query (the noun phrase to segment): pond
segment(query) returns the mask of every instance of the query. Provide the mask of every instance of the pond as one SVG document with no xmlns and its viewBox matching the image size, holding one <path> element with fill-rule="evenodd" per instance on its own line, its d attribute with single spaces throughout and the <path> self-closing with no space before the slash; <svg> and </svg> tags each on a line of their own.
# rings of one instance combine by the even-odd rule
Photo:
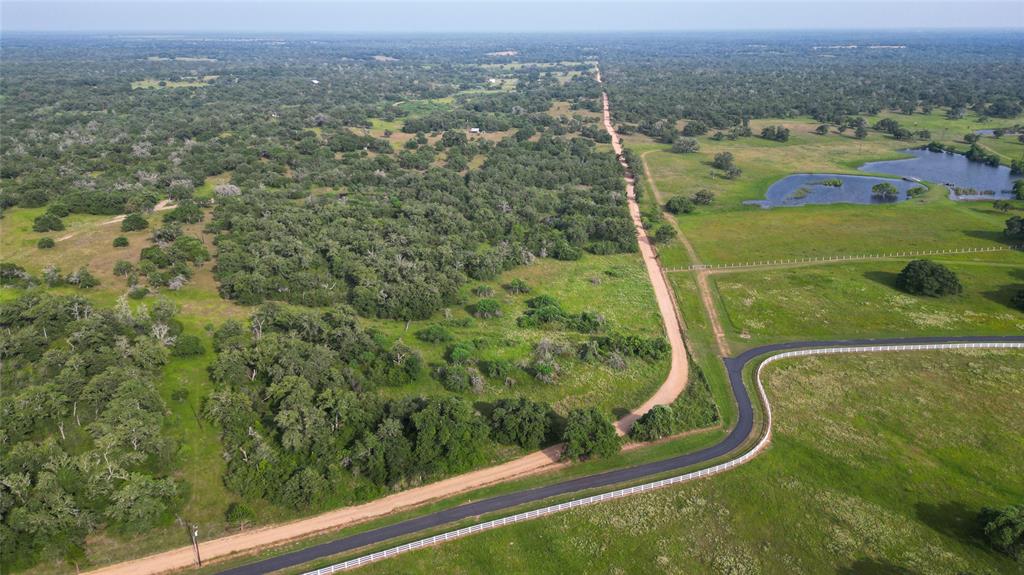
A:
<svg viewBox="0 0 1024 575">
<path fill-rule="evenodd" d="M 907 190 L 920 185 L 914 182 L 890 178 L 836 174 L 794 174 L 778 180 L 767 189 L 765 200 L 754 200 L 743 202 L 749 205 L 759 205 L 765 208 L 817 204 L 850 203 L 864 204 L 885 203 L 893 203 L 907 199 Z M 872 193 L 872 187 L 883 182 L 891 183 L 898 191 L 898 196 L 889 198 L 881 198 Z"/>
<path fill-rule="evenodd" d="M 870 162 L 858 167 L 863 171 L 890 174 L 905 177 L 911 177 L 943 184 L 949 189 L 951 199 L 983 199 L 1010 198 L 1014 180 L 1020 177 L 1010 175 L 1010 169 L 1005 166 L 992 166 L 978 162 L 971 162 L 963 155 L 917 149 L 901 151 L 915 157 L 908 159 L 888 161 Z M 957 196 L 954 192 L 954 188 L 971 189 L 986 193 L 978 195 L 969 195 Z"/>
</svg>

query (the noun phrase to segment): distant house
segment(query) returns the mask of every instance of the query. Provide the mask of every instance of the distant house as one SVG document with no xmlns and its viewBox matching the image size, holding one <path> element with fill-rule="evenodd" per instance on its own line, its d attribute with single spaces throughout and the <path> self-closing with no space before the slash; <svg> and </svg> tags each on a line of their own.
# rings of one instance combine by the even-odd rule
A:
<svg viewBox="0 0 1024 575">
<path fill-rule="evenodd" d="M 310 81 L 315 85 L 317 85 L 321 82 L 318 80 L 314 79 Z"/>
<path fill-rule="evenodd" d="M 469 129 L 469 133 L 472 134 L 477 134 L 481 133 L 481 129 L 477 127 L 473 127 Z"/>
</svg>

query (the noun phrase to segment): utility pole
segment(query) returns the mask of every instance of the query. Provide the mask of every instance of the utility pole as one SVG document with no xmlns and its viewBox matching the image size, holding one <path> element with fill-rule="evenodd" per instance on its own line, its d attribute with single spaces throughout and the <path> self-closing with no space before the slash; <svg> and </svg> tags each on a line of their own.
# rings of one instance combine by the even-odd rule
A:
<svg viewBox="0 0 1024 575">
<path fill-rule="evenodd" d="M 188 527 L 189 535 L 191 539 L 195 555 L 197 566 L 201 567 L 202 565 L 198 542 L 198 526 L 194 524 L 189 524 Z"/>
</svg>

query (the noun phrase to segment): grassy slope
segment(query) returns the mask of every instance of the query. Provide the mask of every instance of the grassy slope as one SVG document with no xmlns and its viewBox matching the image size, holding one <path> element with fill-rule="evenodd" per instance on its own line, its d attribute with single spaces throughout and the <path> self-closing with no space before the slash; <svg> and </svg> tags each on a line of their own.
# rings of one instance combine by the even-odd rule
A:
<svg viewBox="0 0 1024 575">
<path fill-rule="evenodd" d="M 1024 568 L 982 547 L 972 528 L 973 515 L 982 506 L 1019 502 L 1024 495 L 1024 436 L 1016 423 L 1024 413 L 1024 391 L 1017 376 L 1024 368 L 1024 353 L 1004 351 L 911 354 L 810 358 L 779 364 L 768 373 L 768 389 L 778 416 L 772 447 L 754 462 L 722 476 L 497 530 L 399 557 L 364 569 L 366 573 L 427 573 L 444 564 L 447 573 L 506 572 L 548 572 L 905 573 L 1021 573 Z"/>
<path fill-rule="evenodd" d="M 893 283 L 907 260 L 890 260 L 761 270 L 711 275 L 710 281 L 718 296 L 725 330 L 740 347 L 779 341 L 874 336 L 1018 334 L 1024 331 L 1024 315 L 1008 305 L 1014 291 L 1024 288 L 1024 253 L 997 252 L 976 261 L 962 256 L 943 258 L 943 262 L 958 275 L 965 288 L 963 295 L 941 298 L 919 297 L 900 292 Z"/>
</svg>

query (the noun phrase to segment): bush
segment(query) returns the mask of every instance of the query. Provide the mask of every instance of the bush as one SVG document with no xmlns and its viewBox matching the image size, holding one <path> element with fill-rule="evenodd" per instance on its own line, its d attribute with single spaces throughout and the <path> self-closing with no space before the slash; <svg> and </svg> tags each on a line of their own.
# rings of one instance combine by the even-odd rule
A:
<svg viewBox="0 0 1024 575">
<path fill-rule="evenodd" d="M 420 330 L 415 333 L 415 337 L 422 341 L 432 343 L 442 343 L 450 341 L 453 339 L 452 334 L 442 326 L 434 324 Z"/>
<path fill-rule="evenodd" d="M 963 287 L 956 275 L 943 265 L 927 260 L 912 260 L 898 275 L 896 282 L 898 288 L 912 294 L 934 297 L 959 294 L 963 291 Z"/>
<path fill-rule="evenodd" d="M 143 299 L 149 292 L 148 288 L 143 286 L 136 286 L 128 292 L 128 296 L 133 299 L 138 300 Z"/>
<path fill-rule="evenodd" d="M 52 203 L 47 207 L 46 213 L 61 218 L 68 216 L 70 213 L 70 211 L 66 205 L 59 203 Z"/>
<path fill-rule="evenodd" d="M 875 197 L 887 200 L 896 199 L 899 195 L 899 190 L 892 184 L 888 182 L 884 182 L 873 185 L 872 189 L 872 195 Z"/>
<path fill-rule="evenodd" d="M 682 137 L 675 141 L 672 146 L 671 151 L 677 153 L 694 153 L 700 150 L 699 142 L 695 138 L 689 137 Z"/>
<path fill-rule="evenodd" d="M 473 288 L 472 291 L 473 294 L 478 297 L 489 297 L 493 295 L 493 290 L 490 286 L 484 285 L 480 285 Z"/>
<path fill-rule="evenodd" d="M 43 233 L 50 231 L 61 231 L 65 229 L 65 226 L 60 218 L 50 213 L 46 213 L 35 218 L 33 222 L 33 231 Z"/>
<path fill-rule="evenodd" d="M 664 206 L 665 210 L 673 214 L 678 214 L 683 213 L 687 214 L 692 213 L 695 209 L 695 204 L 691 199 L 681 196 L 674 196 L 668 200 Z"/>
<path fill-rule="evenodd" d="M 569 414 L 562 440 L 566 444 L 560 456 L 564 459 L 575 459 L 579 460 L 613 455 L 619 451 L 621 444 L 621 440 L 617 434 L 614 426 L 604 414 L 593 408 L 572 410 Z"/>
<path fill-rule="evenodd" d="M 247 523 L 252 522 L 255 514 L 249 506 L 240 502 L 233 502 L 228 507 L 225 513 L 225 519 L 228 524 L 237 525 L 240 529 L 244 529 Z"/>
<path fill-rule="evenodd" d="M 532 290 L 525 281 L 519 278 L 515 278 L 503 287 L 511 294 L 524 294 L 528 293 Z"/>
<path fill-rule="evenodd" d="M 1005 225 L 1004 234 L 1008 237 L 1015 239 L 1024 239 L 1024 219 L 1020 216 L 1014 216 L 1006 220 Z"/>
<path fill-rule="evenodd" d="M 457 393 L 463 393 L 470 390 L 471 384 L 468 370 L 462 365 L 450 365 L 439 369 L 438 373 L 441 384 L 446 390 Z"/>
<path fill-rule="evenodd" d="M 714 193 L 708 190 L 700 190 L 694 194 L 691 200 L 694 204 L 703 205 L 709 205 L 713 203 L 715 197 Z"/>
<path fill-rule="evenodd" d="M 1024 559 L 1024 504 L 1020 505 L 1011 505 L 1001 509 L 984 508 L 979 515 L 980 527 L 986 541 L 991 547 L 1016 559 Z"/>
<path fill-rule="evenodd" d="M 139 213 L 131 213 L 121 223 L 121 231 L 124 232 L 136 231 L 146 229 L 149 225 L 147 220 Z"/>
<path fill-rule="evenodd" d="M 134 271 L 134 267 L 132 263 L 128 261 L 123 260 L 119 260 L 114 264 L 113 268 L 113 272 L 115 276 L 126 277 Z"/>
<path fill-rule="evenodd" d="M 721 170 L 727 170 L 734 166 L 734 157 L 732 153 L 728 152 L 720 152 L 713 157 L 712 166 Z"/>
<path fill-rule="evenodd" d="M 502 399 L 496 402 L 490 417 L 493 438 L 500 443 L 515 444 L 530 450 L 537 449 L 546 438 L 550 427 L 550 408 L 543 404 L 533 402 L 524 398 Z"/>
<path fill-rule="evenodd" d="M 473 315 L 477 317 L 487 319 L 501 316 L 501 310 L 500 305 L 495 299 L 480 299 L 473 307 Z"/>
<path fill-rule="evenodd" d="M 55 246 L 55 242 L 52 238 L 48 237 L 42 237 L 37 242 L 37 247 L 40 249 L 50 249 Z"/>
<path fill-rule="evenodd" d="M 192 335 L 182 335 L 177 338 L 171 353 L 176 357 L 189 357 L 203 354 L 205 350 L 199 337 Z"/>
<path fill-rule="evenodd" d="M 650 441 L 671 435 L 673 434 L 676 427 L 675 422 L 675 416 L 671 407 L 664 405 L 656 405 L 638 419 L 634 424 L 630 432 L 630 436 L 637 441 Z"/>
<path fill-rule="evenodd" d="M 117 248 L 124 247 L 128 247 L 129 241 L 127 237 L 121 236 L 115 237 L 112 243 L 113 247 Z"/>
</svg>

